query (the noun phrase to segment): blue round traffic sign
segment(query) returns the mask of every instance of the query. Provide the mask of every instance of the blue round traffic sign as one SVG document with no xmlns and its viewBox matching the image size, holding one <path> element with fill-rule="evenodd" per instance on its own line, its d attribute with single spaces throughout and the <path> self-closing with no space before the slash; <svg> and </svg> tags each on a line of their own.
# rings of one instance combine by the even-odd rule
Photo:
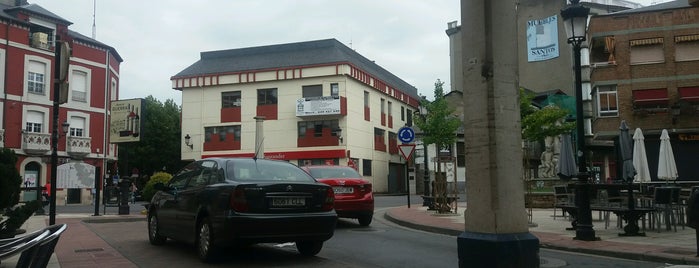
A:
<svg viewBox="0 0 699 268">
<path fill-rule="evenodd" d="M 415 134 L 413 129 L 409 127 L 403 127 L 399 129 L 398 134 L 398 138 L 401 142 L 405 143 L 409 143 L 413 141 L 415 137 Z"/>
</svg>

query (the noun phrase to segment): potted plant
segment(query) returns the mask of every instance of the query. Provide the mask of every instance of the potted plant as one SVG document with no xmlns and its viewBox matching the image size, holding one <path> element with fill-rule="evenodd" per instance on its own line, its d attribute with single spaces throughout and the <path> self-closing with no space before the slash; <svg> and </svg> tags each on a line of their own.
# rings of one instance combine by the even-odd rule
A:
<svg viewBox="0 0 699 268">
<path fill-rule="evenodd" d="M 19 204 L 20 187 L 22 180 L 16 167 L 17 157 L 12 149 L 0 148 L 0 238 L 6 238 L 13 237 L 17 234 L 23 232 L 20 228 L 25 221 L 42 205 L 39 201 L 34 201 L 28 202 L 23 205 Z"/>
</svg>

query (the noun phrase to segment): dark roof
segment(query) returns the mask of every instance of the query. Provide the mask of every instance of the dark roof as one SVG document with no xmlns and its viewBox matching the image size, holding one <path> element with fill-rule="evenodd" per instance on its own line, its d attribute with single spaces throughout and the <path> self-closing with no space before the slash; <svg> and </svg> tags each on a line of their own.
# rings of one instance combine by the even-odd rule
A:
<svg viewBox="0 0 699 268">
<path fill-rule="evenodd" d="M 12 7 L 4 6 L 2 12 L 8 14 L 10 18 L 16 19 L 15 14 L 19 12 L 26 12 L 36 16 L 45 19 L 51 20 L 55 22 L 63 24 L 67 26 L 73 24 L 73 23 L 51 12 L 36 4 L 25 4 L 27 5 L 16 6 Z"/>
<path fill-rule="evenodd" d="M 200 60 L 181 71 L 171 78 L 186 77 L 215 74 L 280 68 L 339 63 L 349 63 L 371 74 L 391 86 L 413 97 L 418 98 L 417 89 L 409 84 L 335 39 L 321 40 L 264 46 L 205 52 L 201 52 Z"/>
<path fill-rule="evenodd" d="M 114 56 L 119 62 L 123 62 L 123 60 L 116 50 L 116 49 L 110 46 L 105 44 L 86 36 L 74 31 L 70 30 L 68 30 L 68 32 L 69 36 L 75 40 L 79 40 L 79 41 L 108 49 Z"/>
<path fill-rule="evenodd" d="M 677 0 L 658 4 L 639 8 L 625 10 L 609 14 L 606 15 L 632 14 L 635 13 L 647 12 L 651 12 L 671 9 L 675 9 L 692 7 L 688 2 L 688 0 Z"/>
</svg>

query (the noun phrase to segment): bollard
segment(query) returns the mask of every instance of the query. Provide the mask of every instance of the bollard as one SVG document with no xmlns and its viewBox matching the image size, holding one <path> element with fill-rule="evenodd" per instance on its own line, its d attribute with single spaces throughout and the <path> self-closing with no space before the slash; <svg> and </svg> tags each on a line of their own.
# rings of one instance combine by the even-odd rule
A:
<svg viewBox="0 0 699 268">
<path fill-rule="evenodd" d="M 695 229 L 695 237 L 697 244 L 697 255 L 699 258 L 699 230 L 696 229 L 699 227 L 699 193 L 698 188 L 693 187 L 688 202 L 688 210 L 686 214 L 687 220 L 687 226 Z"/>
</svg>

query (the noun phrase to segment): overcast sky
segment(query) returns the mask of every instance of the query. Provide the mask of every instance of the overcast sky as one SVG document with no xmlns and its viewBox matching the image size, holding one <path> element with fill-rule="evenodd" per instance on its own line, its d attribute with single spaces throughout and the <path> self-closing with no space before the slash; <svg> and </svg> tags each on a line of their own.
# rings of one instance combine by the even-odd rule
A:
<svg viewBox="0 0 699 268">
<path fill-rule="evenodd" d="M 450 91 L 448 37 L 445 32 L 448 22 L 460 20 L 460 0 L 363 0 L 341 1 L 306 0 L 301 1 L 217 0 L 183 0 L 151 1 L 123 0 L 97 0 L 95 9 L 93 0 L 28 0 L 73 23 L 69 28 L 86 36 L 92 36 L 93 17 L 95 13 L 96 40 L 114 47 L 123 59 L 120 75 L 120 99 L 141 98 L 151 95 L 162 102 L 169 98 L 181 104 L 181 93 L 171 88 L 170 78 L 199 59 L 200 52 L 335 38 L 415 87 L 419 93 L 432 99 L 435 80 L 440 79 L 445 83 L 445 92 Z M 647 5 L 658 0 L 634 1 Z"/>
<path fill-rule="evenodd" d="M 164 1 L 96 0 L 96 40 L 114 47 L 123 59 L 120 75 L 120 99 L 141 98 L 151 95 L 161 101 L 172 98 L 177 104 L 181 103 L 181 93 L 171 88 L 170 78 L 199 59 L 200 52 L 335 38 L 417 88 L 419 93 L 432 98 L 434 83 L 438 78 L 446 82 L 444 90 L 448 91 L 449 66 L 448 38 L 445 32 L 449 21 L 459 20 L 459 0 L 399 1 L 354 0 L 350 1 L 333 1 L 311 0 L 298 1 L 216 0 L 170 0 Z M 92 36 L 93 14 L 93 0 L 28 0 L 73 23 L 69 28 L 86 36 Z"/>
</svg>

